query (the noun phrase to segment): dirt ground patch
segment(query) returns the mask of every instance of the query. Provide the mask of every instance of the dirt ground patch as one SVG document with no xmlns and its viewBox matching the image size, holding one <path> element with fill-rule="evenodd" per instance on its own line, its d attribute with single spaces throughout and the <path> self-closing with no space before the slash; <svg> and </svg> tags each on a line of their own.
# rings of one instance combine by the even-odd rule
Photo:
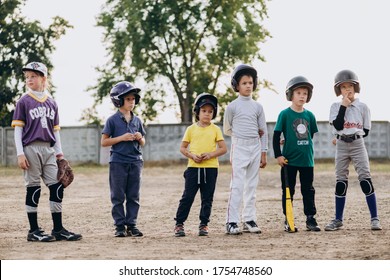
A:
<svg viewBox="0 0 390 280">
<path fill-rule="evenodd" d="M 197 236 L 199 205 L 199 194 L 195 201 L 188 220 L 185 225 L 187 236 L 183 238 L 175 238 L 173 232 L 175 214 L 184 184 L 183 173 L 185 165 L 168 165 L 164 167 L 154 167 L 148 166 L 144 168 L 141 195 L 141 206 L 138 224 L 145 236 L 141 238 L 115 238 L 109 197 L 108 176 L 108 167 L 75 167 L 76 177 L 74 183 L 66 190 L 63 204 L 64 224 L 67 229 L 83 234 L 83 239 L 78 242 L 53 242 L 45 244 L 26 241 L 28 226 L 24 203 L 25 193 L 21 172 L 15 168 L 0 168 L 0 259 L 5 260 L 48 260 L 52 259 L 67 260 L 201 260 L 209 259 L 220 260 L 286 260 L 290 259 L 303 260 L 335 260 L 339 259 L 354 260 L 361 259 L 390 260 L 390 236 L 389 232 L 390 216 L 390 171 L 386 167 L 388 163 L 374 165 L 372 169 L 373 180 L 377 195 L 378 209 L 383 231 L 370 231 L 370 216 L 364 196 L 352 169 L 346 205 L 344 229 L 336 232 L 305 232 L 305 218 L 303 211 L 301 195 L 297 187 L 294 207 L 297 225 L 300 230 L 296 235 L 283 232 L 283 216 L 281 208 L 281 191 L 277 165 L 270 164 L 266 169 L 260 171 L 260 181 L 257 193 L 257 203 L 258 223 L 262 230 L 261 234 L 245 234 L 238 236 L 226 236 L 224 227 L 227 202 L 229 193 L 230 165 L 221 166 L 218 179 L 208 237 Z M 318 211 L 317 219 L 322 229 L 334 216 L 334 183 L 333 166 L 329 164 L 316 164 L 315 171 L 316 202 Z M 41 227 L 50 232 L 52 227 L 48 201 L 48 188 L 42 188 L 38 215 Z"/>
</svg>

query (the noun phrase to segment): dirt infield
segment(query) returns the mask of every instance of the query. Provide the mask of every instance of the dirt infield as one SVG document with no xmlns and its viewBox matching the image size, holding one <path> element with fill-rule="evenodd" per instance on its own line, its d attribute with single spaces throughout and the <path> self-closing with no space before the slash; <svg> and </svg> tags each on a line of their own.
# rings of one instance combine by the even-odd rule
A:
<svg viewBox="0 0 390 280">
<path fill-rule="evenodd" d="M 185 224 L 187 237 L 177 238 L 173 236 L 174 217 L 182 192 L 184 180 L 182 176 L 185 165 L 167 165 L 163 167 L 144 167 L 139 220 L 139 228 L 143 231 L 145 236 L 141 238 L 115 238 L 110 206 L 108 180 L 108 167 L 75 167 L 76 177 L 74 183 L 65 190 L 65 197 L 63 205 L 64 217 L 64 225 L 70 230 L 83 234 L 83 239 L 78 242 L 69 242 L 35 243 L 26 241 L 28 226 L 24 203 L 25 193 L 21 172 L 15 168 L 0 168 L 0 259 L 5 260 L 43 260 L 54 259 L 93 260 L 111 259 L 164 260 L 180 259 L 185 260 L 202 260 L 211 259 L 218 260 L 251 259 L 282 260 L 289 259 L 304 260 L 365 259 L 390 260 L 390 181 L 389 162 L 372 165 L 373 180 L 377 195 L 378 205 L 383 231 L 370 231 L 369 213 L 366 203 L 353 170 L 351 176 L 347 198 L 344 229 L 336 232 L 308 232 L 304 230 L 305 220 L 302 208 L 301 195 L 297 187 L 294 207 L 297 225 L 300 230 L 296 235 L 283 232 L 283 215 L 281 209 L 281 192 L 277 166 L 271 164 L 264 170 L 260 170 L 260 182 L 257 195 L 258 223 L 263 232 L 259 234 L 245 234 L 238 236 L 229 236 L 224 233 L 225 215 L 229 191 L 230 165 L 221 166 L 219 175 L 208 237 L 197 237 L 199 202 L 198 196 L 191 211 L 189 219 Z M 315 170 L 316 203 L 318 211 L 317 218 L 321 228 L 334 216 L 334 177 L 332 164 L 317 164 Z M 43 187 L 38 214 L 41 227 L 50 232 L 52 225 L 48 202 L 48 189 Z"/>
</svg>

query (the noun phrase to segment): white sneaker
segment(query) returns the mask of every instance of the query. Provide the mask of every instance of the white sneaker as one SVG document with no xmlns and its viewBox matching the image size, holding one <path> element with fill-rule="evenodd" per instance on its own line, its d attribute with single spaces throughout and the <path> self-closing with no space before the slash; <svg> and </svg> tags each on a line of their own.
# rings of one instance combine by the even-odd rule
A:
<svg viewBox="0 0 390 280">
<path fill-rule="evenodd" d="M 382 230 L 382 228 L 380 224 L 379 219 L 375 218 L 371 220 L 371 230 Z"/>
<path fill-rule="evenodd" d="M 252 221 L 248 221 L 243 224 L 243 230 L 244 232 L 257 233 L 261 233 L 261 231 L 259 227 L 257 226 L 256 221 L 255 223 L 252 219 Z"/>
<path fill-rule="evenodd" d="M 242 234 L 242 233 L 239 228 L 237 224 L 238 223 L 227 223 L 226 226 L 226 233 L 230 235 L 237 235 Z"/>
</svg>

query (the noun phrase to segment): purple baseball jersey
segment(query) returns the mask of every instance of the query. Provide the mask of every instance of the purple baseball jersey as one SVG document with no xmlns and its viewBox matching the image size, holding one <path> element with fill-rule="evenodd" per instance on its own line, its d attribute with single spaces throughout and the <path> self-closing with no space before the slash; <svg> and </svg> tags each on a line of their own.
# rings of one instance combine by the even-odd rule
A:
<svg viewBox="0 0 390 280">
<path fill-rule="evenodd" d="M 38 99 L 34 94 L 28 93 L 21 97 L 19 101 L 17 102 L 11 126 L 13 127 L 18 126 L 23 127 L 22 142 L 24 147 L 25 146 L 35 141 L 49 142 L 53 147 L 56 141 L 53 132 L 60 129 L 59 124 L 58 107 L 54 99 L 46 94 L 42 99 Z"/>
</svg>

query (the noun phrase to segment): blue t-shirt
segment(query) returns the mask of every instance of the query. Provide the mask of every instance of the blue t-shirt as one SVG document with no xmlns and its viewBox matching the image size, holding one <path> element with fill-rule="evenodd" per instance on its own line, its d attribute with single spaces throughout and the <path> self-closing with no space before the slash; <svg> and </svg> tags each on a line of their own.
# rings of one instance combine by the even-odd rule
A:
<svg viewBox="0 0 390 280">
<path fill-rule="evenodd" d="M 112 138 L 120 136 L 128 132 L 133 134 L 139 131 L 144 137 L 146 133 L 144 129 L 143 125 L 140 119 L 132 113 L 132 118 L 129 123 L 125 119 L 123 115 L 119 110 L 116 113 L 108 118 L 104 127 L 101 134 L 105 134 Z M 137 161 L 143 161 L 142 155 L 142 151 L 141 146 L 138 141 L 122 141 L 112 146 L 110 152 L 110 162 L 127 163 Z"/>
</svg>

